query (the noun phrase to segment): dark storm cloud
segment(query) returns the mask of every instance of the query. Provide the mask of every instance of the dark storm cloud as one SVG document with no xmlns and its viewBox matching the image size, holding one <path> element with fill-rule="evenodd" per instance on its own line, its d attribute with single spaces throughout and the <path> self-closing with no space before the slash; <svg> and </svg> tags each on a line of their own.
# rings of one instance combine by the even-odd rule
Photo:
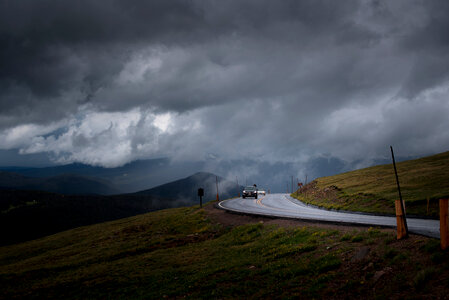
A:
<svg viewBox="0 0 449 300">
<path fill-rule="evenodd" d="M 65 110 L 74 111 L 78 105 L 90 100 L 100 104 L 104 109 L 122 109 L 145 103 L 167 109 L 183 111 L 210 103 L 253 97 L 267 97 L 279 94 L 279 90 L 291 90 L 294 78 L 283 84 L 281 75 L 294 76 L 301 58 L 298 50 L 321 47 L 320 40 L 327 37 L 330 29 L 337 27 L 340 32 L 336 37 L 346 35 L 345 18 L 357 5 L 356 1 L 343 4 L 327 3 L 325 7 L 315 2 L 286 2 L 281 5 L 270 2 L 250 2 L 135 1 L 131 4 L 127 1 L 78 1 L 74 2 L 48 1 L 3 1 L 0 18 L 0 60 L 2 67 L 0 71 L 0 84 L 2 88 L 2 111 L 23 116 L 33 114 L 19 109 L 25 106 L 33 109 L 46 101 L 56 108 L 58 102 Z M 171 56 L 165 57 L 168 61 L 162 70 L 147 82 L 149 87 L 131 86 L 132 93 L 113 82 L 133 53 L 148 47 L 162 47 L 161 52 L 173 50 L 172 56 L 186 56 L 177 61 Z M 212 87 L 201 87 L 202 75 L 206 71 L 228 74 L 231 67 L 241 68 L 230 76 L 239 76 L 240 84 L 230 83 L 236 89 L 230 94 L 228 86 L 223 87 L 226 91 L 220 91 L 220 82 L 205 82 Z M 369 32 L 359 31 L 346 39 L 370 39 Z M 267 88 L 266 80 L 276 77 L 271 88 Z M 275 59 L 276 65 L 262 63 L 268 58 Z M 168 81 L 158 81 L 158 77 L 164 77 L 164 72 L 170 77 Z M 54 118 L 61 118 L 65 113 L 56 110 Z M 39 117 L 30 116 L 30 121 L 37 121 Z M 104 90 L 105 94 L 97 96 L 98 90 Z M 285 55 L 284 59 L 274 57 L 280 54 Z"/>
<path fill-rule="evenodd" d="M 410 149 L 413 155 L 444 150 L 449 138 L 441 129 L 449 125 L 443 116 L 448 112 L 446 92 L 449 85 L 449 29 L 448 5 L 446 1 L 183 1 L 5 1 L 0 1 L 0 136 L 4 140 L 3 149 L 20 149 L 21 153 L 51 152 L 59 162 L 78 161 L 96 165 L 116 166 L 139 158 L 169 156 L 180 160 L 212 158 L 222 162 L 227 159 L 236 161 L 245 157 L 274 164 L 278 161 L 304 162 L 322 157 L 335 156 L 342 161 L 368 161 L 384 156 L 385 144 L 394 143 Z"/>
<path fill-rule="evenodd" d="M 58 110 L 58 102 L 68 112 L 75 111 L 78 105 L 90 99 L 98 89 L 107 87 L 121 69 L 132 51 L 142 42 L 148 43 L 158 39 L 157 43 L 163 43 L 170 40 L 176 40 L 193 31 L 199 26 L 198 22 L 199 18 L 191 5 L 182 1 L 144 1 L 131 4 L 125 1 L 2 1 L 0 12 L 0 85 L 2 93 L 0 102 L 2 113 L 17 114 L 23 117 L 29 117 L 31 122 L 44 120 L 50 116 L 40 116 L 46 112 L 32 112 L 24 110 L 24 105 L 32 110 L 44 103 L 51 103 L 55 109 L 54 118 L 62 118 L 65 114 Z M 4 125 L 15 124 L 11 121 Z"/>
</svg>

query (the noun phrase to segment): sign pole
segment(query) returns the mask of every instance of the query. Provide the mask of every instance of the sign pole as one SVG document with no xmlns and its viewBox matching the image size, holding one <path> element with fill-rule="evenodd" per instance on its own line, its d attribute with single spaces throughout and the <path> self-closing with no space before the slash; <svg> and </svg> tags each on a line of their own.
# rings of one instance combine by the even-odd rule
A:
<svg viewBox="0 0 449 300">
<path fill-rule="evenodd" d="M 293 176 L 291 176 L 291 194 L 293 194 L 294 187 L 293 186 Z"/>
<path fill-rule="evenodd" d="M 299 192 L 299 180 L 297 177 L 297 188 L 296 195 L 298 198 Z"/>
<path fill-rule="evenodd" d="M 202 198 L 204 195 L 204 190 L 203 188 L 199 188 L 198 190 L 198 194 L 200 201 L 200 208 L 202 208 Z"/>
<path fill-rule="evenodd" d="M 216 196 L 216 200 L 219 201 L 218 185 L 218 176 L 216 176 L 216 192 L 217 192 Z"/>
<path fill-rule="evenodd" d="M 446 250 L 449 246 L 449 237 L 448 216 L 448 199 L 439 199 L 440 217 L 440 242 L 441 248 L 442 250 Z"/>
<path fill-rule="evenodd" d="M 403 202 L 401 193 L 399 181 L 397 171 L 394 154 L 392 146 L 390 146 L 392 158 L 395 174 L 397 185 L 399 195 L 400 205 L 401 215 L 402 217 L 401 218 L 404 224 L 405 233 L 404 237 L 407 237 L 408 235 L 408 228 L 406 218 L 404 203 Z"/>
<path fill-rule="evenodd" d="M 236 177 L 237 186 L 238 192 L 238 196 L 240 199 L 240 190 L 238 182 L 238 178 Z"/>
</svg>

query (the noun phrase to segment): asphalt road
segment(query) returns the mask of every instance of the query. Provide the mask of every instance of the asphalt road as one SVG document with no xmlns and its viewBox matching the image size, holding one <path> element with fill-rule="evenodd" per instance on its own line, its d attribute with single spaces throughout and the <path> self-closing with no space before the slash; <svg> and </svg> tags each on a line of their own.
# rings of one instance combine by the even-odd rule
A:
<svg viewBox="0 0 449 300">
<path fill-rule="evenodd" d="M 259 199 L 247 198 L 245 199 L 239 198 L 221 201 L 218 205 L 222 208 L 226 210 L 242 213 L 275 217 L 291 218 L 316 221 L 337 223 L 380 226 L 391 227 L 396 227 L 396 217 L 381 216 L 353 213 L 346 213 L 315 208 L 307 205 L 291 197 L 287 194 L 270 194 L 265 196 L 259 196 Z M 423 235 L 431 237 L 439 238 L 439 221 L 435 220 L 411 218 L 407 218 L 407 223 L 409 232 Z"/>
</svg>

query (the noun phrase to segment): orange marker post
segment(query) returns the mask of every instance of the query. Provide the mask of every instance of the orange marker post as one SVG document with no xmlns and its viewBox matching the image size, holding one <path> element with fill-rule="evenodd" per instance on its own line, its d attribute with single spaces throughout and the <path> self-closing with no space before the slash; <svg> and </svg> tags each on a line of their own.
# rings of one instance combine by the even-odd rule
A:
<svg viewBox="0 0 449 300">
<path fill-rule="evenodd" d="M 441 248 L 442 250 L 446 250 L 449 246 L 449 238 L 448 217 L 448 199 L 439 199 L 440 217 L 440 236 Z"/>
<path fill-rule="evenodd" d="M 390 146 L 394 171 L 396 179 L 397 187 L 398 188 L 399 200 L 395 201 L 396 214 L 397 218 L 397 228 L 398 232 L 397 235 L 397 239 L 401 239 L 408 236 L 408 228 L 407 224 L 406 215 L 405 204 L 402 198 L 398 175 L 395 161 L 394 154 L 392 146 Z"/>
<path fill-rule="evenodd" d="M 403 238 L 406 237 L 407 237 L 407 230 L 405 224 L 405 217 L 403 213 L 402 212 L 402 207 L 401 202 L 398 198 L 395 202 L 396 215 L 397 221 L 397 238 L 398 240 Z"/>
</svg>

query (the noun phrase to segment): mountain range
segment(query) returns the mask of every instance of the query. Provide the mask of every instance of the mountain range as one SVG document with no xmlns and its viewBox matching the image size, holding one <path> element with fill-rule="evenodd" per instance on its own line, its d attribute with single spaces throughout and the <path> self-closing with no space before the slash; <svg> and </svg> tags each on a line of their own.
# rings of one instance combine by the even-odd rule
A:
<svg viewBox="0 0 449 300">
<path fill-rule="evenodd" d="M 235 197 L 242 191 L 243 186 L 238 186 L 236 182 L 232 182 L 221 177 L 205 172 L 199 172 L 191 176 L 155 187 L 135 193 L 138 195 L 151 195 L 161 197 L 167 197 L 172 199 L 176 199 L 193 204 L 198 202 L 198 198 L 197 193 L 199 188 L 204 188 L 204 200 L 207 202 L 216 199 L 217 189 L 218 191 L 219 198 L 224 199 Z"/>
<path fill-rule="evenodd" d="M 72 176 L 77 175 L 89 180 L 95 180 L 114 188 L 110 191 L 92 191 L 96 194 L 130 193 L 154 187 L 172 181 L 177 178 L 190 175 L 196 170 L 202 169 L 202 165 L 194 162 L 174 164 L 168 159 L 164 158 L 157 159 L 141 160 L 132 162 L 120 167 L 112 168 L 108 168 L 77 163 L 57 166 L 43 167 L 36 168 L 28 167 L 0 167 L 0 171 L 7 172 L 11 172 L 28 177 L 41 178 L 52 178 L 63 175 L 65 176 L 69 174 Z M 63 193 L 65 191 L 58 191 Z"/>
<path fill-rule="evenodd" d="M 35 177 L 25 176 L 17 173 L 11 172 L 0 171 L 0 189 L 31 190 L 36 190 L 71 195 L 84 195 L 93 194 L 106 195 L 117 194 L 120 192 L 105 180 L 97 178 L 84 176 L 73 174 L 64 174 L 48 177 Z"/>
</svg>

